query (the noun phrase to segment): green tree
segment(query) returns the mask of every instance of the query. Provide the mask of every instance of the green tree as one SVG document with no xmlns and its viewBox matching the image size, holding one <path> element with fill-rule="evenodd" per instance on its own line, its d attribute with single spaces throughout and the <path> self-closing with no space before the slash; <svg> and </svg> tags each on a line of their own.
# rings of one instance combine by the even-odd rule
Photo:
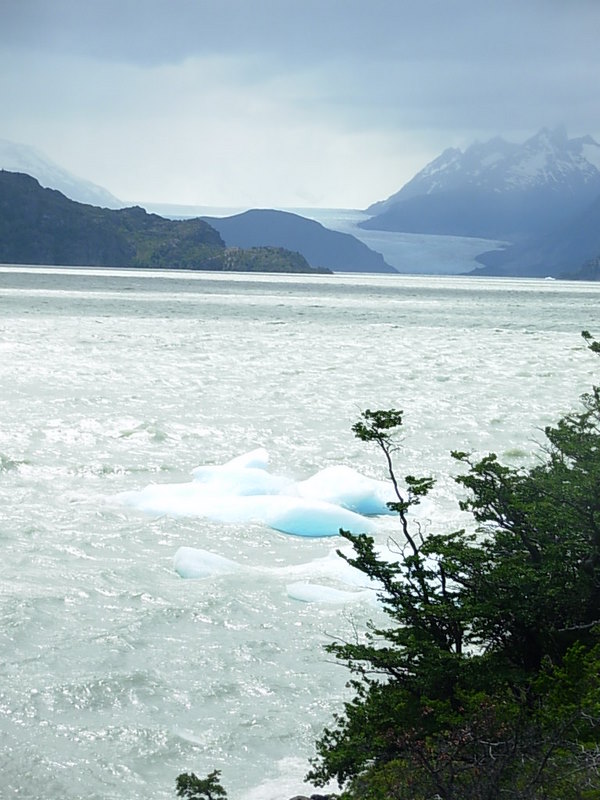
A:
<svg viewBox="0 0 600 800">
<path fill-rule="evenodd" d="M 217 770 L 214 770 L 203 779 L 198 778 L 194 773 L 183 773 L 178 776 L 176 780 L 176 784 L 177 796 L 190 800 L 216 800 L 227 797 L 227 793 L 220 783 L 219 777 L 221 773 Z"/>
<path fill-rule="evenodd" d="M 381 583 L 381 601 L 391 623 L 388 627 L 369 626 L 362 641 L 334 642 L 326 648 L 349 667 L 354 695 L 317 742 L 317 753 L 307 779 L 319 787 L 335 777 L 348 798 L 414 800 L 491 800 L 498 798 L 581 800 L 600 796 L 600 390 L 595 388 L 582 398 L 582 408 L 545 430 L 547 441 L 542 462 L 530 469 L 515 469 L 502 465 L 493 453 L 476 462 L 460 451 L 453 454 L 468 470 L 457 480 L 468 492 L 461 506 L 473 514 L 478 529 L 426 536 L 410 522 L 409 510 L 433 486 L 430 478 L 396 477 L 394 462 L 401 411 L 366 411 L 353 430 L 360 440 L 376 444 L 383 453 L 397 497 L 391 507 L 398 513 L 401 537 L 394 562 L 377 557 L 372 537 L 342 533 L 354 546 L 355 555 L 347 561 Z M 600 346 L 584 333 L 590 349 L 599 352 Z"/>
</svg>

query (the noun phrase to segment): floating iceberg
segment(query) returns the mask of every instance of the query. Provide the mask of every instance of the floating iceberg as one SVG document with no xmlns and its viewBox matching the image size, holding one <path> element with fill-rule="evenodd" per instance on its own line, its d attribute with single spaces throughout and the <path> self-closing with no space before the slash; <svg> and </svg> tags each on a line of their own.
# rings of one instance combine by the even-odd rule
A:
<svg viewBox="0 0 600 800">
<path fill-rule="evenodd" d="M 190 547 L 180 547 L 174 556 L 173 565 L 176 572 L 183 578 L 202 578 L 210 576 L 235 573 L 242 569 L 241 565 L 234 561 L 209 551 Z"/>
<path fill-rule="evenodd" d="M 310 562 L 297 565 L 292 565 L 276 568 L 277 572 L 287 577 L 329 578 L 346 585 L 364 589 L 378 589 L 383 588 L 379 582 L 369 578 L 366 574 L 350 564 L 340 556 L 337 550 L 331 550 L 326 556 L 314 559 Z M 353 548 L 344 552 L 351 558 L 354 554 Z"/>
<path fill-rule="evenodd" d="M 342 590 L 327 586 L 305 582 L 297 582 L 286 586 L 287 595 L 291 598 L 300 601 L 310 603 L 343 604 L 360 601 L 377 602 L 377 594 L 371 590 L 353 591 Z"/>
<path fill-rule="evenodd" d="M 390 482 L 377 480 L 364 476 L 353 469 L 343 465 L 336 465 L 324 469 L 307 479 L 296 483 L 290 488 L 290 492 L 298 493 L 300 497 L 323 500 L 343 507 L 363 515 L 381 515 L 394 513 L 389 510 L 387 503 L 396 499 Z"/>
<path fill-rule="evenodd" d="M 187 483 L 165 484 L 151 484 L 139 490 L 120 493 L 113 498 L 116 502 L 154 515 L 195 516 L 232 524 L 258 522 L 284 533 L 309 537 L 338 536 L 340 528 L 356 533 L 372 533 L 376 528 L 374 522 L 365 517 L 389 513 L 386 504 L 393 496 L 390 483 L 371 479 L 346 466 L 329 467 L 300 482 L 267 472 L 269 457 L 265 448 L 259 448 L 219 465 L 199 466 L 192 471 L 193 480 Z"/>
<path fill-rule="evenodd" d="M 223 465 L 215 467 L 219 469 L 256 468 L 266 470 L 268 467 L 270 459 L 268 451 L 265 448 L 261 447 L 235 457 Z M 203 469 L 201 467 L 197 469 Z"/>
<path fill-rule="evenodd" d="M 353 587 L 362 588 L 380 589 L 382 584 L 371 579 L 340 556 L 337 550 L 331 550 L 327 556 L 318 558 L 299 564 L 274 567 L 266 566 L 244 566 L 237 562 L 205 549 L 183 546 L 177 550 L 174 559 L 174 568 L 184 578 L 202 578 L 220 574 L 228 574 L 242 570 L 274 577 L 328 578 Z"/>
<path fill-rule="evenodd" d="M 239 456 L 221 465 L 198 466 L 192 472 L 193 481 L 203 485 L 211 494 L 244 496 L 249 495 L 271 495 L 279 493 L 294 483 L 291 479 L 271 474 L 267 470 L 269 459 L 268 452 L 263 448 L 259 448 Z"/>
<path fill-rule="evenodd" d="M 203 492 L 198 492 L 188 484 L 170 484 L 160 485 L 152 484 L 139 491 L 123 493 L 115 497 L 115 501 L 150 514 L 177 516 L 195 516 L 229 524 L 262 523 L 278 531 L 293 535 L 309 537 L 322 537 L 337 536 L 341 528 L 358 533 L 373 533 L 376 527 L 372 521 L 339 506 L 324 502 L 277 495 L 261 495 L 245 496 L 223 495 L 210 496 Z"/>
<path fill-rule="evenodd" d="M 262 498 L 265 502 L 261 509 L 261 521 L 278 531 L 291 534 L 310 537 L 326 537 L 339 535 L 340 529 L 348 530 L 356 533 L 372 533 L 375 529 L 374 523 L 358 514 L 334 504 L 318 500 L 311 500 L 300 498 L 278 496 L 276 497 Z"/>
<path fill-rule="evenodd" d="M 268 575 L 272 578 L 283 577 L 294 574 L 306 577 L 327 577 L 358 588 L 352 591 L 327 586 L 305 580 L 299 580 L 285 585 L 289 598 L 309 603 L 342 604 L 359 601 L 377 602 L 377 589 L 381 587 L 375 582 L 369 580 L 363 573 L 351 566 L 333 550 L 327 557 L 291 567 L 260 567 L 244 566 L 237 562 L 207 550 L 190 547 L 179 547 L 173 559 L 174 571 L 184 579 L 202 579 L 215 576 L 235 574 L 243 571 L 257 576 Z"/>
</svg>

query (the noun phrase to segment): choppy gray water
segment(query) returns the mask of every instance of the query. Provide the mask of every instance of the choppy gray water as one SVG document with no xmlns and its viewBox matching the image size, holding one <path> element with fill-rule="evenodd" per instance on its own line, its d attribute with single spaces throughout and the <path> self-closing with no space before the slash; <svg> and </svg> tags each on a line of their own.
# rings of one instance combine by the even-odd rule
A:
<svg viewBox="0 0 600 800">
<path fill-rule="evenodd" d="M 106 497 L 150 483 L 186 481 L 197 464 L 219 463 L 262 444 L 270 451 L 273 471 L 301 478 L 331 464 L 347 464 L 370 476 L 385 477 L 379 455 L 353 439 L 350 428 L 362 408 L 395 406 L 407 412 L 401 472 L 433 474 L 439 481 L 427 511 L 430 527 L 450 529 L 465 522 L 457 508 L 450 449 L 494 450 L 510 463 L 531 462 L 542 427 L 570 408 L 598 374 L 596 362 L 580 341 L 580 329 L 600 330 L 600 285 L 449 278 L 338 276 L 313 278 L 0 269 L 0 585 L 1 591 L 0 796 L 55 800 L 172 799 L 178 772 L 219 770 L 232 798 L 283 798 L 299 791 L 314 740 L 344 698 L 345 671 L 327 660 L 321 647 L 331 636 L 347 636 L 377 611 L 359 603 L 344 607 L 294 601 L 285 594 L 292 565 L 309 581 L 314 561 L 328 554 L 341 540 L 291 537 L 257 524 L 229 525 L 188 518 L 150 518 L 107 502 Z M 172 570 L 173 554 L 182 545 L 204 548 L 246 565 L 240 573 L 185 581 Z M 396 529 L 390 518 L 380 528 L 382 541 Z"/>
</svg>

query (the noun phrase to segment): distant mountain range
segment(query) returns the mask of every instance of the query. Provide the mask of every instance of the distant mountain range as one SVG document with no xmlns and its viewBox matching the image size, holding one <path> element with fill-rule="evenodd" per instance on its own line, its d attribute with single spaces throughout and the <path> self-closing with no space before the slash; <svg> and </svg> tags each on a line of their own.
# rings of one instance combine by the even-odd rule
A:
<svg viewBox="0 0 600 800">
<path fill-rule="evenodd" d="M 275 210 L 254 209 L 243 213 L 227 217 L 201 217 L 220 233 L 227 245 L 246 248 L 265 245 L 283 247 L 301 253 L 312 266 L 328 268 L 336 272 L 361 272 L 394 273 L 398 271 L 386 262 L 381 254 L 374 251 L 351 235 L 330 230 L 314 220 L 310 220 L 293 213 Z"/>
<path fill-rule="evenodd" d="M 367 212 L 374 215 L 361 226 L 373 229 L 472 236 L 513 241 L 520 238 L 544 234 L 554 229 L 555 225 L 583 211 L 600 193 L 600 146 L 590 137 L 569 140 L 563 128 L 552 131 L 544 129 L 521 145 L 509 143 L 498 137 L 484 143 L 476 143 L 463 152 L 457 149 L 448 149 L 421 171 L 398 192 L 386 200 L 368 207 Z"/>
<path fill-rule="evenodd" d="M 485 143 L 477 143 L 463 151 L 449 148 L 423 169 L 396 194 L 366 209 L 372 216 L 359 225 L 366 229 L 480 237 L 507 241 L 511 245 L 504 250 L 483 254 L 477 259 L 485 265 L 477 274 L 500 275 L 561 275 L 576 272 L 583 262 L 600 254 L 600 213 L 600 145 L 590 136 L 570 140 L 562 127 L 553 131 L 543 129 L 520 146 L 497 137 Z"/>
<path fill-rule="evenodd" d="M 347 232 L 330 230 L 314 220 L 286 211 L 256 209 L 226 217 L 204 216 L 199 218 L 219 232 L 229 250 L 259 248 L 293 252 L 306 261 L 306 267 L 343 272 L 396 273 L 380 253 L 368 246 L 395 234 L 430 234 L 507 242 L 503 249 L 480 253 L 475 259 L 482 265 L 473 274 L 486 275 L 574 277 L 597 275 L 598 269 L 588 267 L 600 258 L 600 146 L 591 136 L 569 139 L 563 127 L 553 130 L 543 129 L 522 144 L 509 143 L 499 137 L 470 146 L 463 152 L 455 147 L 444 151 L 395 194 L 367 208 L 368 217 L 352 229 L 368 240 L 366 244 Z M 130 217 L 144 210 L 123 209 L 124 204 L 105 189 L 71 174 L 34 149 L 0 139 L 0 168 L 30 174 L 45 186 L 60 190 L 67 197 L 95 208 L 127 210 Z M 105 243 L 117 261 L 123 258 L 119 236 L 112 245 Z M 149 213 L 148 219 L 164 221 L 154 226 L 154 236 L 172 221 Z M 61 237 L 74 236 L 73 229 L 56 229 L 56 248 Z M 155 245 L 152 258 L 166 264 Z M 182 250 L 178 256 L 178 264 L 188 263 Z M 270 269 L 278 262 L 271 251 Z M 170 251 L 171 244 L 164 243 L 165 252 Z M 403 268 L 402 262 L 395 261 L 399 270 Z M 35 237 L 27 246 L 34 247 Z"/>
<path fill-rule="evenodd" d="M 267 210 L 253 210 L 246 213 L 225 218 L 203 217 L 216 229 L 221 231 L 226 244 L 230 248 L 278 248 L 300 254 L 315 271 L 394 273 L 395 269 L 386 262 L 381 254 L 372 250 L 353 236 L 330 230 L 316 222 L 291 213 Z M 0 139 L 0 168 L 7 171 L 25 173 L 37 179 L 42 186 L 58 190 L 67 197 L 78 202 L 113 209 L 122 209 L 127 205 L 103 188 L 76 176 L 59 166 L 41 152 L 31 147 Z"/>
<path fill-rule="evenodd" d="M 137 207 L 113 210 L 73 201 L 56 190 L 41 187 L 37 180 L 28 175 L 0 170 L 0 263 L 88 266 L 176 268 L 205 270 L 316 273 L 300 254 L 276 247 L 259 247 L 246 250 L 237 247 L 227 248 L 217 231 L 202 219 L 168 220 Z"/>
</svg>

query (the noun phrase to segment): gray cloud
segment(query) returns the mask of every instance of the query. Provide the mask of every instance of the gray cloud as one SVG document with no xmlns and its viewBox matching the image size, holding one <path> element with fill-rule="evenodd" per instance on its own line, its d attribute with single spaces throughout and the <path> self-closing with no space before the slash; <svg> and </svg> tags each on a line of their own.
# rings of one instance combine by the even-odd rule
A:
<svg viewBox="0 0 600 800">
<path fill-rule="evenodd" d="M 135 191 L 135 182 L 125 176 L 127 158 L 116 173 L 117 154 L 129 151 L 123 137 L 160 131 L 160 138 L 153 142 L 156 163 L 151 174 L 173 168 L 173 148 L 188 149 L 188 162 L 195 162 L 191 141 L 215 156 L 214 186 L 227 157 L 235 154 L 239 175 L 278 187 L 267 173 L 276 169 L 297 187 L 278 185 L 288 197 L 310 193 L 304 182 L 322 178 L 325 203 L 343 167 L 361 175 L 365 204 L 396 188 L 442 148 L 498 134 L 522 139 L 544 125 L 566 124 L 572 134 L 598 134 L 600 3 L 595 0 L 488 0 L 302 0 L 51 0 L 4 0 L 0 5 L 0 97 L 7 126 L 0 135 L 21 139 L 73 162 L 64 166 L 87 170 L 87 177 L 120 183 L 126 191 Z M 132 147 L 129 155 L 131 175 L 137 176 L 140 193 L 150 190 Z M 191 193 L 183 173 L 177 183 L 172 173 L 164 184 Z M 258 169 L 262 138 L 272 156 Z M 359 187 L 340 186 L 339 195 L 355 198 Z M 233 195 L 237 176 L 227 168 Z M 387 172 L 389 185 L 382 185 L 381 176 Z M 364 160 L 360 166 L 349 163 L 353 158 Z M 82 139 L 90 152 L 86 162 Z M 295 171 L 283 159 L 294 159 Z"/>
<path fill-rule="evenodd" d="M 442 60 L 453 58 L 483 63 L 518 58 L 530 59 L 540 55 L 549 62 L 563 54 L 599 58 L 596 54 L 600 7 L 596 0 L 530 0 L 526 3 L 510 0 L 483 2 L 472 0 L 370 0 L 369 4 L 358 0 L 154 0 L 51 0 L 4 0 L 0 36 L 6 42 L 98 58 L 144 64 L 174 63 L 194 55 L 234 53 L 255 54 L 282 61 L 282 66 L 309 58 L 319 63 L 341 56 L 356 64 L 371 58 Z"/>
</svg>

